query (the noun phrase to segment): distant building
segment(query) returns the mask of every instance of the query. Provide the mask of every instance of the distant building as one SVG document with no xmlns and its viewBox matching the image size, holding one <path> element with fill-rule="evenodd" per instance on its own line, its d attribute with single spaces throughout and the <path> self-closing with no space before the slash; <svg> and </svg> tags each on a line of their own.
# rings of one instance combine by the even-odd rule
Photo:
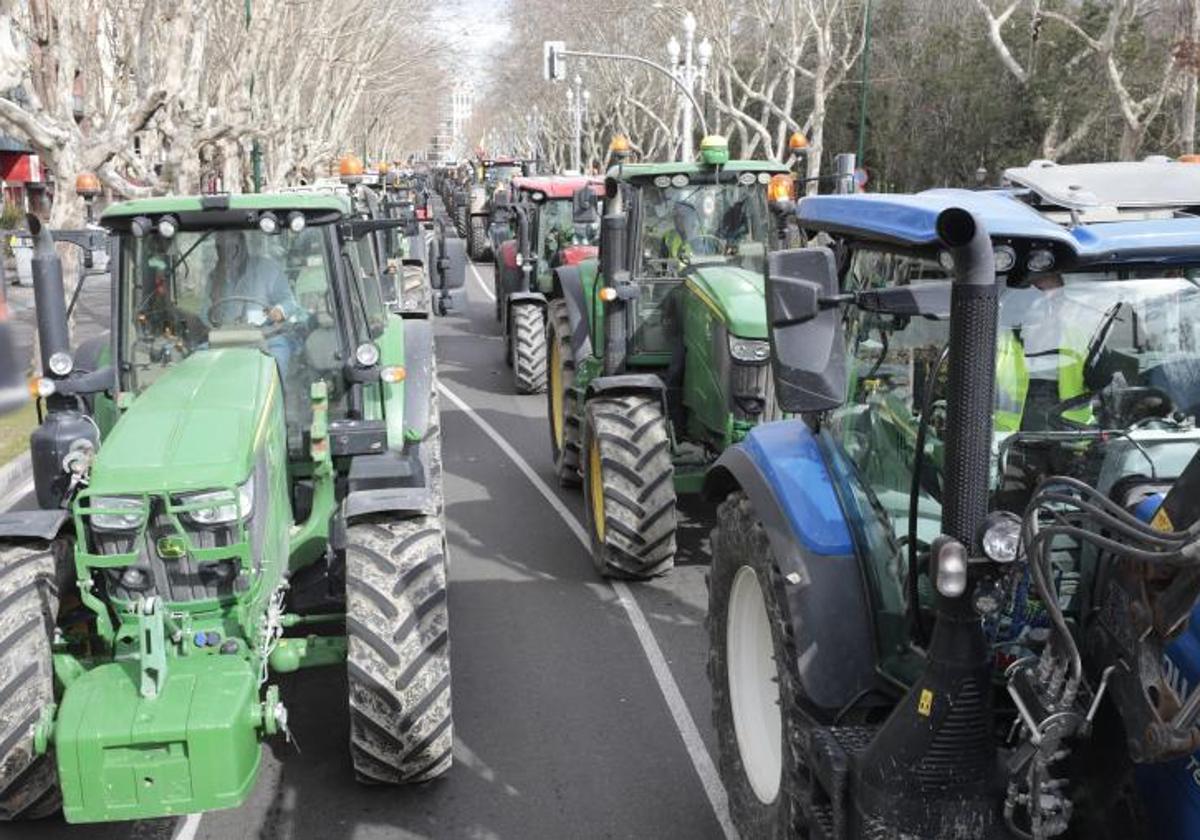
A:
<svg viewBox="0 0 1200 840">
<path fill-rule="evenodd" d="M 17 207 L 23 212 L 46 213 L 49 207 L 48 183 L 47 172 L 38 155 L 25 144 L 0 133 L 0 196 L 5 204 Z"/>
</svg>

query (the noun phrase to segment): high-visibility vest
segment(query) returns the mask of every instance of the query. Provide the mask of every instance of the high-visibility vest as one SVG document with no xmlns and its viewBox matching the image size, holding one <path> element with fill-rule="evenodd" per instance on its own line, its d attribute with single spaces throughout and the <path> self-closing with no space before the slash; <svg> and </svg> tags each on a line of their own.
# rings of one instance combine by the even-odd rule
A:
<svg viewBox="0 0 1200 840">
<path fill-rule="evenodd" d="M 663 240 L 667 257 L 678 260 L 689 254 L 687 240 L 676 230 L 673 228 L 664 235 Z"/>
<path fill-rule="evenodd" d="M 1013 329 L 1005 329 L 999 337 L 996 358 L 996 388 L 993 418 L 995 432 L 1015 432 L 1020 430 L 1030 381 L 1024 348 Z M 1084 371 L 1085 355 L 1071 347 L 1060 347 L 1058 351 L 1058 395 L 1061 402 L 1085 394 Z M 1093 414 L 1090 404 L 1063 411 L 1063 417 L 1085 424 L 1092 422 Z"/>
</svg>

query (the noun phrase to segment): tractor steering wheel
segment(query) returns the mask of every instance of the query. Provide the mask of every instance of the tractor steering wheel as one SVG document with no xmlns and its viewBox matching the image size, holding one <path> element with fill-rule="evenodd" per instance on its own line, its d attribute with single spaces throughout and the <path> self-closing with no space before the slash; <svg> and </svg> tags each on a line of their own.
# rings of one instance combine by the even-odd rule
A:
<svg viewBox="0 0 1200 840">
<path fill-rule="evenodd" d="M 723 254 L 725 247 L 725 241 L 716 235 L 708 234 L 699 234 L 688 239 L 687 244 L 692 254 L 704 256 L 713 256 Z"/>
</svg>

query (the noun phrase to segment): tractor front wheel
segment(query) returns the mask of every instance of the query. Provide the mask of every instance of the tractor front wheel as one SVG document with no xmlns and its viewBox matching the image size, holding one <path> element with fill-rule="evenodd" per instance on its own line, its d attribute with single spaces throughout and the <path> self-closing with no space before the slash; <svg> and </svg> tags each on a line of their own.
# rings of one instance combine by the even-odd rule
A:
<svg viewBox="0 0 1200 840">
<path fill-rule="evenodd" d="M 735 492 L 720 505 L 711 541 L 713 556 L 709 577 L 709 648 L 708 673 L 713 697 L 712 714 L 719 747 L 718 766 L 729 800 L 731 817 L 741 836 L 771 838 L 808 837 L 802 803 L 813 800 L 809 771 L 797 749 L 803 724 L 801 709 L 812 707 L 801 690 L 797 664 L 800 660 L 792 630 L 796 616 L 791 615 L 784 582 L 773 557 L 765 530 L 744 493 Z"/>
<path fill-rule="evenodd" d="M 580 483 L 580 422 L 576 413 L 575 376 L 575 362 L 571 342 L 571 331 L 566 302 L 560 298 L 549 302 L 545 342 L 549 356 L 547 364 L 548 383 L 546 387 L 552 456 L 560 485 L 566 487 L 578 487 Z"/>
<path fill-rule="evenodd" d="M 513 367 L 515 391 L 520 394 L 539 393 L 546 389 L 547 371 L 545 312 L 543 307 L 535 303 L 514 304 L 510 309 L 509 335 L 510 351 Z"/>
<path fill-rule="evenodd" d="M 477 262 L 485 260 L 488 248 L 487 225 L 487 217 L 475 215 L 470 217 L 468 232 L 468 245 L 470 258 Z"/>
<path fill-rule="evenodd" d="M 662 404 L 655 396 L 637 394 L 594 398 L 586 403 L 584 437 L 584 479 L 585 505 L 592 545 L 593 561 L 598 572 L 604 576 L 632 579 L 645 579 L 666 573 L 673 567 L 676 544 L 676 499 L 671 444 Z"/>
<path fill-rule="evenodd" d="M 346 557 L 349 708 L 351 720 L 350 744 L 355 773 L 361 782 L 381 784 L 424 782 L 444 774 L 452 765 L 452 730 L 446 553 L 443 527 L 436 516 L 420 516 L 399 520 L 381 516 L 357 521 L 348 526 Z"/>
<path fill-rule="evenodd" d="M 50 753 L 36 754 L 33 736 L 43 711 L 55 703 L 51 646 L 58 608 L 55 546 L 43 541 L 0 546 L 0 821 L 47 817 L 61 808 L 61 797 L 54 758 Z"/>
</svg>

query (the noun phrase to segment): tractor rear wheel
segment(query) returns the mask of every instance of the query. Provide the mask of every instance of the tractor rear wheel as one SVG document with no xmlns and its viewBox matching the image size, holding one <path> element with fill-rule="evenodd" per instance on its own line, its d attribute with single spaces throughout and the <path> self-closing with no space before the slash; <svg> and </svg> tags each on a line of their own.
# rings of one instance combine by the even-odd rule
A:
<svg viewBox="0 0 1200 840">
<path fill-rule="evenodd" d="M 548 368 L 547 397 L 552 457 L 560 485 L 566 487 L 578 487 L 580 483 L 580 422 L 576 412 L 575 377 L 575 362 L 571 342 L 571 333 L 566 301 L 554 298 L 548 305 L 546 344 L 549 356 L 547 364 Z"/>
<path fill-rule="evenodd" d="M 41 541 L 0 546 L 0 821 L 47 817 L 61 808 L 61 796 L 53 754 L 35 754 L 34 733 L 43 711 L 55 702 L 51 646 L 58 608 L 55 545 Z"/>
<path fill-rule="evenodd" d="M 380 515 L 357 521 L 348 526 L 346 556 L 349 707 L 351 720 L 350 747 L 356 776 L 365 783 L 388 784 L 424 782 L 444 774 L 452 764 L 452 726 L 445 538 L 440 516 L 420 516 L 399 520 Z"/>
<path fill-rule="evenodd" d="M 474 261 L 483 261 L 487 254 L 487 217 L 476 215 L 469 218 L 468 239 L 469 257 Z"/>
<path fill-rule="evenodd" d="M 731 817 L 741 836 L 771 838 L 809 837 L 801 803 L 812 801 L 811 776 L 797 748 L 803 724 L 801 709 L 812 708 L 801 690 L 797 665 L 800 660 L 792 630 L 797 617 L 791 614 L 783 580 L 763 527 L 744 492 L 732 493 L 718 508 L 717 524 L 711 539 L 713 556 L 709 577 L 709 647 L 708 672 L 713 698 L 712 713 L 719 746 L 718 766 L 729 800 Z"/>
<path fill-rule="evenodd" d="M 598 572 L 604 576 L 643 580 L 668 572 L 673 566 L 676 547 L 676 497 L 670 436 L 661 403 L 656 397 L 636 394 L 608 397 L 595 397 L 586 402 L 583 446 L 585 451 L 584 476 L 585 507 L 592 544 L 593 562 Z"/>
<path fill-rule="evenodd" d="M 547 372 L 545 313 L 543 307 L 535 303 L 513 304 L 510 309 L 509 334 L 510 350 L 513 367 L 515 391 L 520 394 L 539 393 L 546 389 Z"/>
</svg>

